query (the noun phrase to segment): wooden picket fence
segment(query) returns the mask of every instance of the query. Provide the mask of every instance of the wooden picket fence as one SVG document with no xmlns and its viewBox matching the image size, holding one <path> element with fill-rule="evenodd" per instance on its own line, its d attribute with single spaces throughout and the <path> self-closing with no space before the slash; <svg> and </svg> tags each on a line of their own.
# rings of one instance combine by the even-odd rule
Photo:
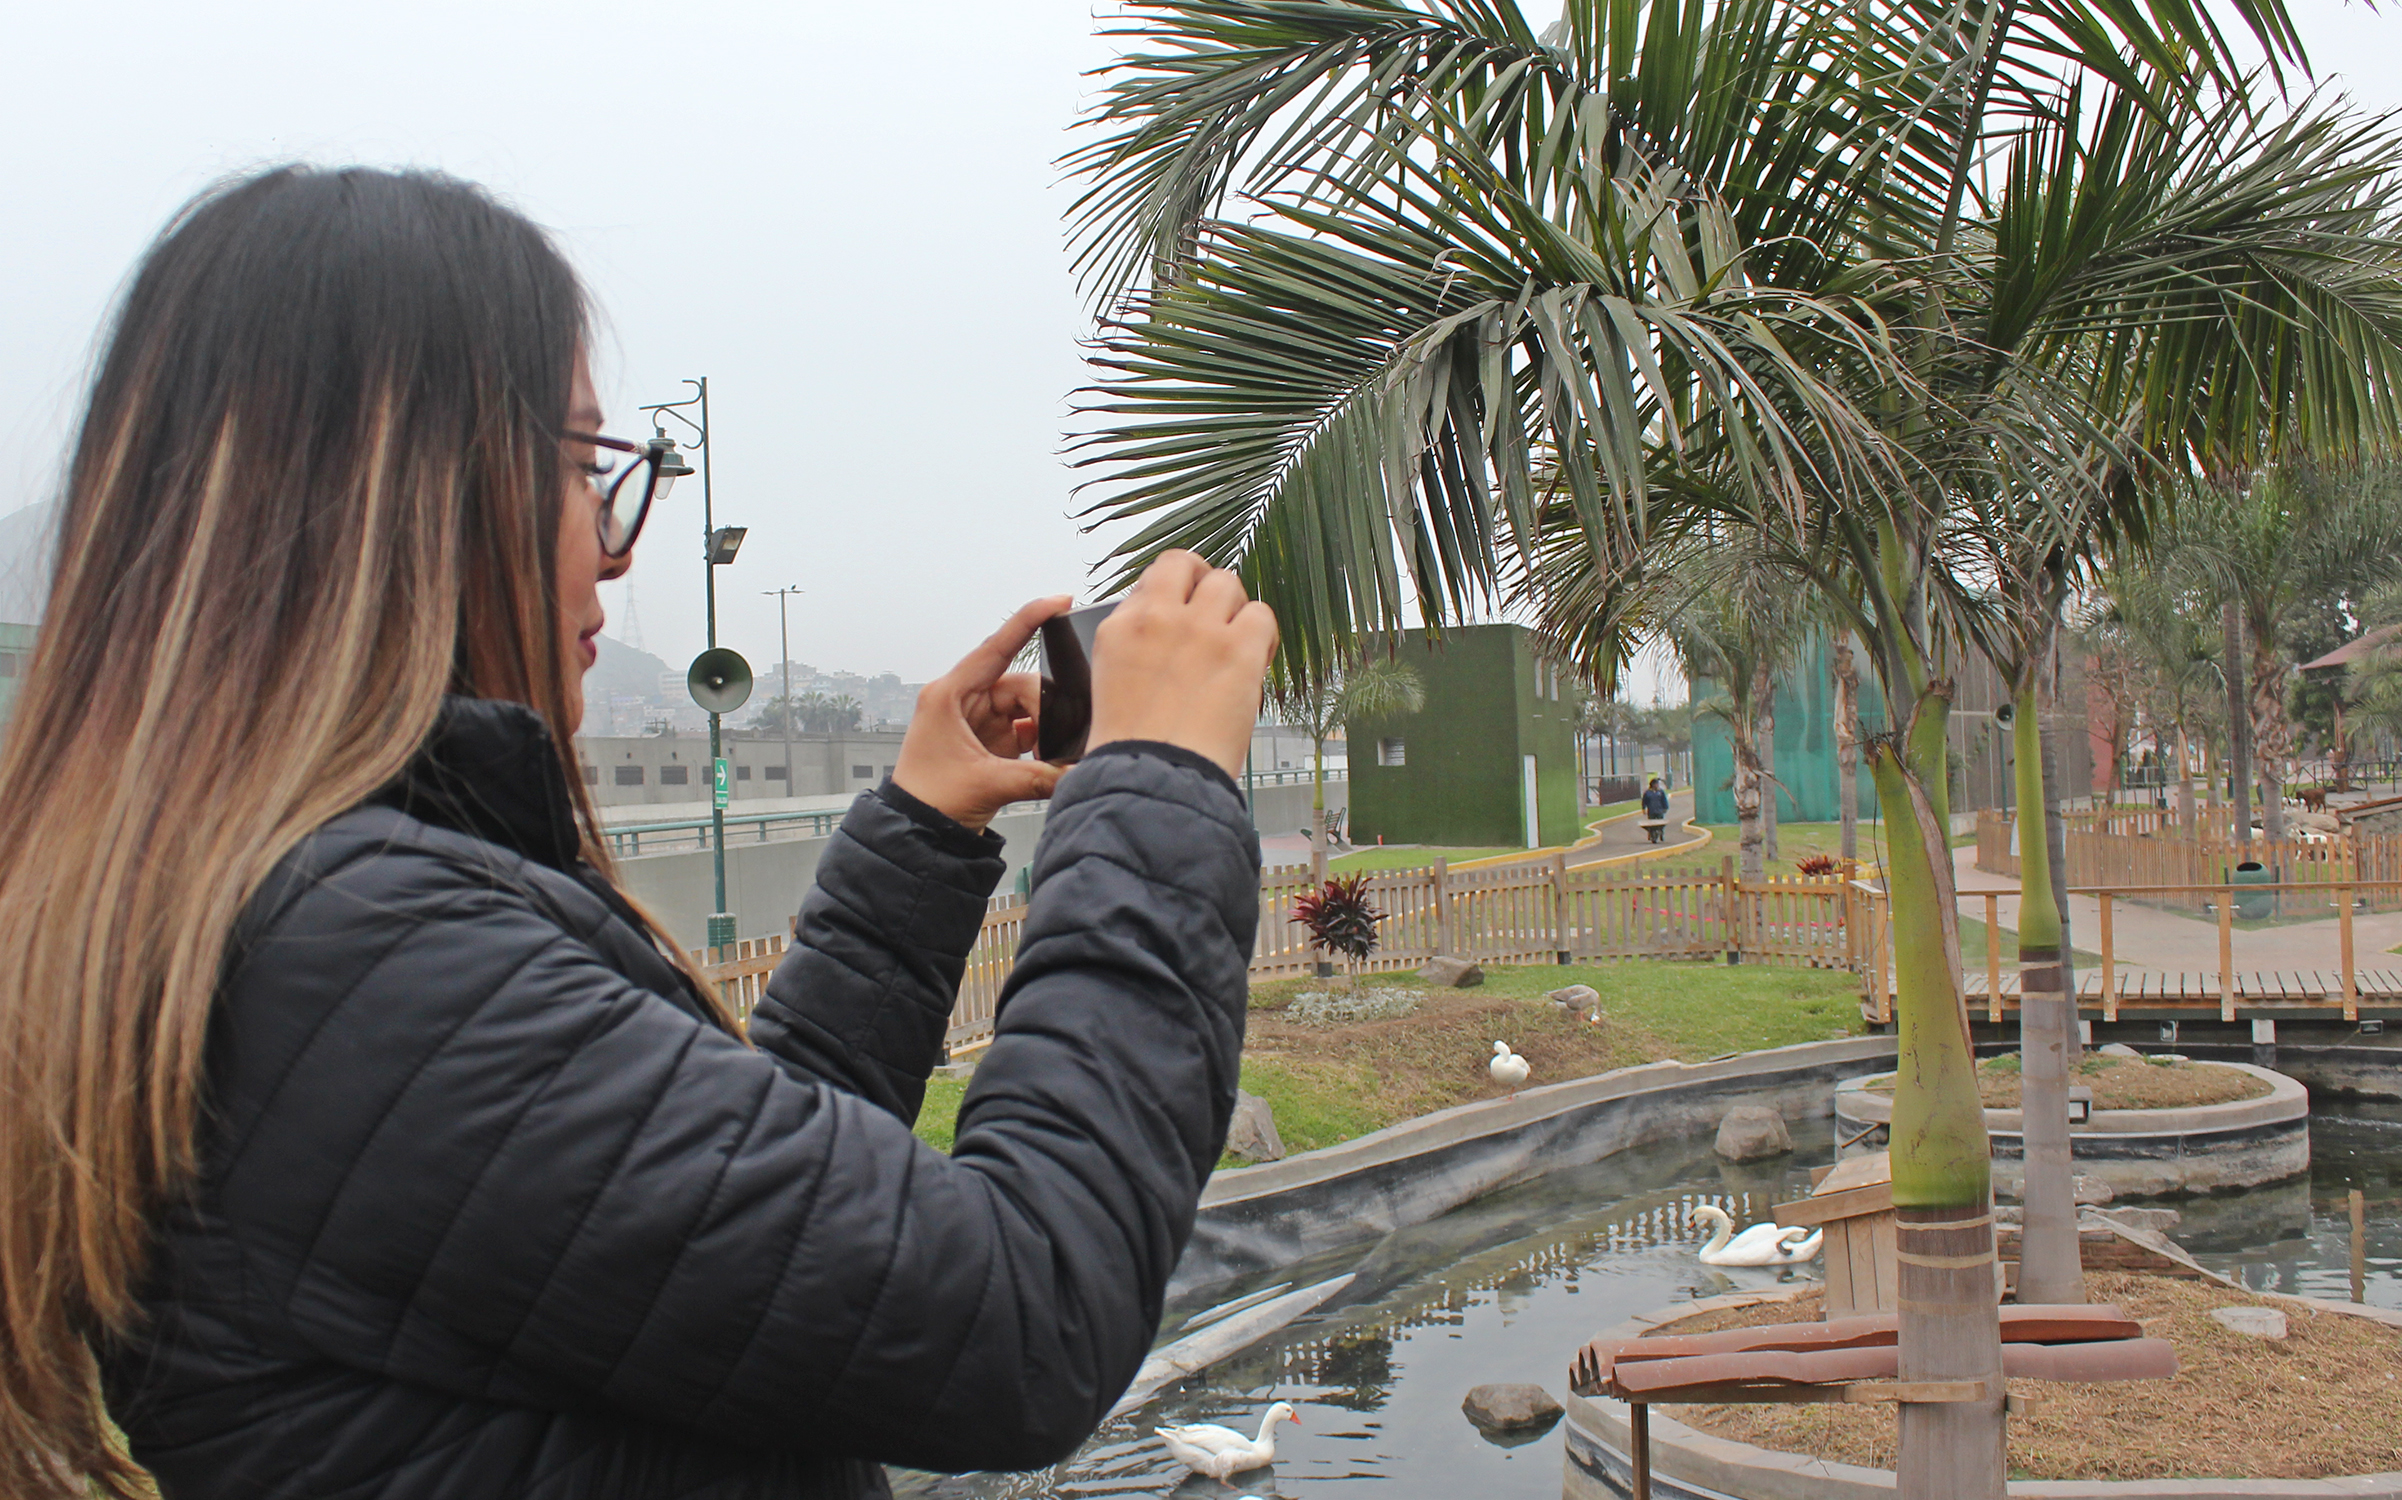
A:
<svg viewBox="0 0 2402 1500">
<path fill-rule="evenodd" d="M 1486 964 L 1563 964 L 1650 958 L 1714 958 L 1857 970 L 1867 949 L 1856 933 L 1857 885 L 1839 876 L 1738 880 L 1729 859 L 1715 869 L 1665 869 L 1654 863 L 1575 869 L 1557 855 L 1550 860 L 1453 870 L 1446 863 L 1371 874 L 1367 890 L 1380 911 L 1379 948 L 1363 967 L 1368 973 L 1413 969 L 1440 955 Z M 1020 896 L 993 899 L 965 970 L 948 1031 L 952 1048 L 971 1047 L 988 1038 L 1023 935 L 1028 905 Z M 1310 884 L 1307 865 L 1264 870 L 1259 879 L 1260 923 L 1249 974 L 1260 980 L 1310 975 L 1321 958 L 1292 911 Z M 745 940 L 719 963 L 693 954 L 738 1016 L 746 1017 L 787 943 L 779 936 Z"/>
<path fill-rule="evenodd" d="M 2196 831 L 2188 835 L 2170 810 L 2121 809 L 2106 813 L 2067 815 L 2063 840 L 2070 886 L 2090 888 L 2150 888 L 2149 903 L 2201 912 L 2209 903 L 2208 891 L 2230 880 L 2238 863 L 2256 860 L 2273 881 L 2306 886 L 2358 885 L 2370 911 L 2402 910 L 2402 899 L 2388 883 L 2402 879 L 2402 835 L 2339 833 L 2316 838 L 2254 839 L 2236 843 L 2226 836 L 2231 821 L 2223 809 L 2207 821 L 2198 809 Z M 2021 865 L 2010 844 L 2012 818 L 1989 809 L 1978 814 L 1977 866 L 1988 873 L 2017 876 Z"/>
</svg>

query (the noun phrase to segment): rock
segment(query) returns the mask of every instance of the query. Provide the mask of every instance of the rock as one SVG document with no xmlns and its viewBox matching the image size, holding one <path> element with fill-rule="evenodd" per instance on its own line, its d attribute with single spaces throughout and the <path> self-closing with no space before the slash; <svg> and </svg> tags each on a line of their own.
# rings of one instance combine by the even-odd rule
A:
<svg viewBox="0 0 2402 1500">
<path fill-rule="evenodd" d="M 1794 1148 L 1784 1120 L 1776 1111 L 1760 1106 L 1737 1106 L 1723 1117 L 1716 1136 L 1715 1149 L 1718 1155 L 1731 1162 L 1745 1162 L 1788 1153 Z"/>
<path fill-rule="evenodd" d="M 1231 1119 L 1225 1150 L 1252 1162 L 1268 1162 L 1282 1159 L 1287 1153 L 1277 1129 L 1271 1108 L 1265 1100 L 1238 1089 L 1236 1104 Z"/>
<path fill-rule="evenodd" d="M 2096 1049 L 2100 1055 L 2115 1057 L 2138 1057 L 2142 1055 L 2138 1050 L 2124 1043 L 2109 1043 Z"/>
<path fill-rule="evenodd" d="M 2115 1196 L 2114 1190 L 2105 1180 L 2085 1174 L 2076 1174 L 2072 1181 L 2072 1202 L 2077 1205 L 2101 1205 L 2111 1203 Z"/>
<path fill-rule="evenodd" d="M 1600 997 L 1596 989 L 1586 985 L 1578 984 L 1550 992 L 1548 998 L 1557 1004 L 1581 1016 L 1597 1006 Z"/>
<path fill-rule="evenodd" d="M 2218 1308 L 2210 1311 L 2209 1317 L 2236 1333 L 2267 1339 L 2285 1339 L 2288 1335 L 2288 1319 L 2284 1312 L 2267 1307 L 2248 1306 Z"/>
<path fill-rule="evenodd" d="M 1480 967 L 1469 961 L 1452 957 L 1436 957 L 1431 959 L 1417 971 L 1420 977 L 1435 985 L 1464 988 L 1480 985 L 1485 977 Z"/>
<path fill-rule="evenodd" d="M 1563 1415 L 1563 1406 L 1540 1385 L 1525 1383 L 1492 1383 L 1475 1386 L 1461 1403 L 1464 1414 L 1481 1430 L 1498 1432 L 1547 1429 Z"/>
</svg>

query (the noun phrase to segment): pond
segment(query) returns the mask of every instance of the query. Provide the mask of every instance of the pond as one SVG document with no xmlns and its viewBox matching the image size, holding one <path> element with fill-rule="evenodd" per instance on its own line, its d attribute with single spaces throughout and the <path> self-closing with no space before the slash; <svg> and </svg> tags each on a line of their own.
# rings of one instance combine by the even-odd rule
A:
<svg viewBox="0 0 2402 1500">
<path fill-rule="evenodd" d="M 1265 1276 L 1219 1285 L 1194 1305 L 1170 1308 L 1163 1340 L 1236 1297 L 1352 1273 L 1358 1278 L 1324 1309 L 1109 1423 L 1068 1463 L 1032 1474 L 943 1477 L 894 1473 L 896 1493 L 921 1500 L 1022 1500 L 1099 1496 L 1258 1497 L 1475 1495 L 1481 1500 L 1557 1500 L 1563 1468 L 1560 1428 L 1515 1448 L 1484 1439 L 1460 1412 L 1461 1398 L 1478 1383 L 1531 1381 L 1564 1395 L 1566 1365 L 1580 1344 L 1614 1322 L 1679 1300 L 1816 1279 L 1815 1267 L 1728 1271 L 1701 1265 L 1684 1214 L 1699 1202 L 1719 1203 L 1743 1225 L 1766 1219 L 1770 1204 L 1807 1193 L 1809 1168 L 1832 1159 L 1831 1126 L 1823 1121 L 1794 1126 L 1796 1152 L 1778 1162 L 1739 1168 L 1716 1159 L 1708 1136 L 1629 1152 L 1492 1195 L 1429 1223 Z M 2174 1233 L 2208 1267 L 2258 1289 L 2348 1298 L 2354 1252 L 2348 1193 L 2363 1192 L 2365 1300 L 2402 1308 L 2402 1105 L 2337 1103 L 2314 1119 L 2314 1169 L 2308 1180 L 2220 1199 L 2177 1202 L 2187 1219 Z M 1241 1475 L 1232 1487 L 1187 1475 L 1152 1434 L 1159 1425 L 1209 1420 L 1255 1432 L 1260 1412 L 1279 1398 L 1297 1407 L 1301 1425 L 1280 1428 L 1276 1465 Z"/>
</svg>

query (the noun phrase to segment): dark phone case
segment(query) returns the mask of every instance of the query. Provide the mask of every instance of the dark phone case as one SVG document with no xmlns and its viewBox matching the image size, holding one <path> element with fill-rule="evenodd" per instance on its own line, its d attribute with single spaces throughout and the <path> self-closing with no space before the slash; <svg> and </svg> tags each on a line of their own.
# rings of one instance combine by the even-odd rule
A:
<svg viewBox="0 0 2402 1500">
<path fill-rule="evenodd" d="M 1095 631 L 1117 606 L 1113 603 L 1083 608 L 1046 620 L 1040 629 L 1040 704 L 1036 756 L 1047 762 L 1067 765 L 1083 757 L 1091 724 L 1091 653 Z"/>
</svg>

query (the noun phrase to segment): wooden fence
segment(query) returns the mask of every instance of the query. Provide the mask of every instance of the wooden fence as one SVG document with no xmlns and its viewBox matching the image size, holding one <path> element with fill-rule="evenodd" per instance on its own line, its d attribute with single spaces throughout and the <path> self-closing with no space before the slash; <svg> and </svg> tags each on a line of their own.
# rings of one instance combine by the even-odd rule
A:
<svg viewBox="0 0 2402 1500">
<path fill-rule="evenodd" d="M 1856 884 L 1838 876 L 1738 880 L 1728 859 L 1716 869 L 1666 870 L 1653 863 L 1575 869 L 1557 855 L 1549 861 L 1454 870 L 1441 860 L 1427 867 L 1372 873 L 1367 890 L 1381 912 L 1378 950 L 1363 966 L 1366 973 L 1413 969 L 1435 956 L 1455 956 L 1482 964 L 1542 964 L 1730 955 L 1742 961 L 1856 970 L 1868 949 L 1855 932 Z M 952 1048 L 974 1046 L 988 1036 L 1023 934 L 1027 903 L 1015 895 L 993 900 L 965 971 L 948 1032 Z M 1292 914 L 1295 900 L 1309 889 L 1308 866 L 1264 870 L 1260 878 L 1260 923 L 1250 972 L 1255 981 L 1308 975 L 1321 958 Z M 745 1018 L 786 945 L 781 936 L 745 941 L 720 964 L 694 954 L 738 1015 Z"/>
<path fill-rule="evenodd" d="M 2229 840 L 2224 834 L 2230 822 L 2223 812 L 2188 835 L 2171 814 L 2152 809 L 2124 809 L 2114 812 L 2067 816 L 2063 835 L 2070 886 L 2125 891 L 2148 887 L 2149 895 L 2127 898 L 2199 912 L 2210 903 L 2210 892 L 2231 879 L 2239 862 L 2258 861 L 2269 880 L 2307 887 L 2356 886 L 2371 910 L 2402 910 L 2402 897 L 2390 883 L 2402 879 L 2402 835 L 2340 833 L 2311 838 Z M 1978 813 L 1976 866 L 1989 873 L 2016 876 L 2022 869 L 2011 843 L 2012 818 L 1989 810 Z"/>
<path fill-rule="evenodd" d="M 2115 1023 L 2123 1009 L 2196 1013 L 2232 1023 L 2244 1012 L 2291 1015 L 2321 1009 L 2357 1022 L 2362 1003 L 2402 1007 L 2402 970 L 2360 966 L 2352 926 L 2356 910 L 2402 908 L 2402 882 L 2334 878 L 2311 881 L 2237 885 L 2221 882 L 2072 886 L 2068 894 L 2096 899 L 2098 964 L 2081 967 L 2077 974 L 2079 1011 Z M 2126 900 L 2173 906 L 2210 906 L 2216 918 L 2217 967 L 2174 973 L 2140 969 L 2122 961 L 2115 944 L 2114 912 Z M 2249 971 L 2237 966 L 2237 906 L 2248 899 L 2322 908 L 2336 919 L 2331 970 Z M 1971 1013 L 1999 1024 L 2016 1008 L 2019 994 L 2016 964 L 2002 960 L 1999 901 L 2019 897 L 2017 891 L 1964 892 L 1963 903 L 1983 902 L 1984 942 L 1963 950 L 1963 998 Z M 1864 1015 L 1881 1025 L 1893 1021 L 1894 949 L 1886 893 L 1865 882 L 1854 882 L 1851 908 L 1857 940 L 1852 966 L 1862 977 Z"/>
</svg>

